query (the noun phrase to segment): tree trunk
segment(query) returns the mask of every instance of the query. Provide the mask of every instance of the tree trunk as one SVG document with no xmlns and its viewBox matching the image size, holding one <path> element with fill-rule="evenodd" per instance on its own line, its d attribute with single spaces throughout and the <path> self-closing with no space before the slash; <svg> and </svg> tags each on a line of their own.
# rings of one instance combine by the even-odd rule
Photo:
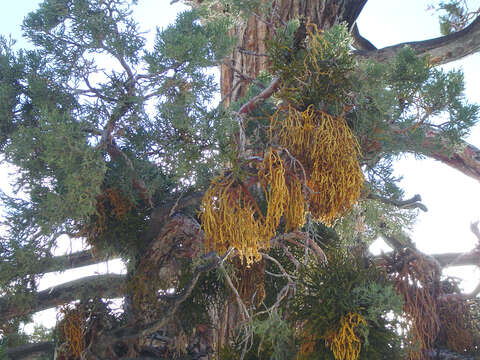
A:
<svg viewBox="0 0 480 360">
<path fill-rule="evenodd" d="M 344 22 L 351 28 L 355 22 L 367 0 L 275 0 L 270 14 L 258 14 L 249 18 L 246 22 L 235 27 L 231 35 L 236 37 L 239 41 L 230 58 L 225 60 L 225 64 L 221 68 L 221 94 L 226 106 L 242 97 L 247 89 L 249 79 L 254 79 L 263 71 L 268 69 L 268 58 L 264 56 L 267 52 L 266 43 L 271 37 L 273 33 L 273 28 L 292 19 L 302 17 L 317 25 L 321 29 L 325 30 L 336 24 Z"/>
</svg>

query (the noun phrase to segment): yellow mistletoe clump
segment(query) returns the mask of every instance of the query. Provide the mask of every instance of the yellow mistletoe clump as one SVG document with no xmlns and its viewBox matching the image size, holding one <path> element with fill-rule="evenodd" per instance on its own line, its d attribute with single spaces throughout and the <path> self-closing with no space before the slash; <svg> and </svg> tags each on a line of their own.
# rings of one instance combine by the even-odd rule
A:
<svg viewBox="0 0 480 360">
<path fill-rule="evenodd" d="M 63 349 L 67 354 L 79 359 L 85 349 L 85 342 L 86 314 L 79 308 L 73 308 L 67 305 L 59 309 L 64 318 L 59 322 L 60 340 L 64 345 Z"/>
<path fill-rule="evenodd" d="M 328 225 L 351 208 L 358 201 L 364 178 L 358 160 L 360 148 L 356 138 L 343 117 L 334 117 L 322 111 L 316 111 L 311 104 L 305 111 L 301 112 L 289 106 L 287 113 L 280 111 L 272 117 L 271 130 L 271 137 L 284 146 L 302 166 L 306 177 L 306 184 L 308 188 L 308 196 L 309 210 L 314 218 Z"/>
<path fill-rule="evenodd" d="M 265 240 L 261 214 L 254 199 L 243 184 L 230 175 L 225 177 L 221 176 L 213 180 L 202 201 L 202 210 L 201 219 L 203 228 L 205 233 L 206 247 L 207 251 L 213 250 L 221 254 L 225 253 L 231 246 L 238 251 L 240 257 L 245 257 L 248 265 L 261 259 L 258 249 L 267 247 L 269 242 Z"/>
<path fill-rule="evenodd" d="M 261 210 L 246 184 L 231 173 L 225 174 L 214 179 L 204 196 L 201 208 L 201 220 L 203 229 L 205 233 L 207 251 L 213 250 L 221 254 L 233 247 L 241 258 L 245 258 L 248 265 L 261 259 L 259 250 L 268 249 L 271 238 L 275 235 L 280 223 L 282 216 L 286 217 L 287 227 L 292 229 L 302 225 L 304 221 L 304 207 L 301 192 L 301 185 L 287 184 L 286 172 L 283 161 L 278 151 L 270 148 L 266 153 L 263 160 L 258 166 L 258 171 L 255 178 L 249 183 L 258 183 L 262 189 L 266 205 L 265 215 Z"/>
<path fill-rule="evenodd" d="M 288 199 L 285 211 L 285 232 L 288 232 L 296 230 L 300 228 L 304 225 L 306 220 L 305 214 L 305 198 L 303 192 L 302 180 L 298 178 L 295 174 L 290 174 L 290 176 L 287 180 L 287 185 L 289 198 Z"/>
<path fill-rule="evenodd" d="M 361 348 L 361 340 L 355 333 L 355 329 L 361 324 L 366 325 L 366 322 L 360 314 L 356 313 L 349 313 L 345 316 L 343 316 L 340 322 L 340 328 L 336 331 L 328 331 L 324 336 L 327 347 L 330 347 L 336 360 L 356 360 L 359 356 Z"/>
</svg>

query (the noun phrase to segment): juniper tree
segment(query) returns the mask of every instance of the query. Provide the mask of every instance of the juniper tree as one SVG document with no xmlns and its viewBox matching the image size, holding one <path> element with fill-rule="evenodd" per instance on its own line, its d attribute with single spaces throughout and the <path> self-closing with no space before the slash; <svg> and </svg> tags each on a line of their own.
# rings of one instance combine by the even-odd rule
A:
<svg viewBox="0 0 480 360">
<path fill-rule="evenodd" d="M 428 255 L 419 251 L 405 233 L 423 205 L 419 196 L 406 200 L 391 167 L 394 159 L 406 153 L 432 157 L 479 181 L 479 150 L 462 140 L 476 122 L 479 107 L 465 100 L 462 72 L 441 70 L 438 66 L 478 51 L 479 21 L 463 2 L 440 3 L 443 37 L 378 49 L 360 35 L 356 21 L 367 1 L 304 1 L 218 0 L 188 1 L 189 10 L 179 14 L 174 24 L 158 30 L 150 50 L 131 12 L 136 0 L 46 0 L 24 19 L 23 29 L 34 48 L 14 52 L 11 40 L 0 38 L 0 146 L 5 162 L 16 168 L 15 196 L 2 195 L 5 217 L 0 266 L 2 356 L 18 360 L 38 352 L 61 359 L 177 358 L 182 359 L 419 359 L 476 356 L 480 342 L 479 290 L 464 295 L 454 280 L 442 276 L 443 267 L 478 263 L 478 248 L 469 253 Z M 106 258 L 121 257 L 127 265 L 127 275 L 96 275 L 37 292 L 38 278 L 43 274 L 102 261 Z M 34 344 L 18 329 L 34 312 L 56 306 L 60 309 L 54 340 Z M 52 256 L 52 251 L 61 235 L 88 244 L 88 250 L 66 256 Z M 381 236 L 395 250 L 378 258 L 368 253 L 368 245 Z M 124 297 L 122 314 L 113 313 L 105 299 Z M 221 82 L 215 83 L 215 70 L 220 68 Z"/>
</svg>

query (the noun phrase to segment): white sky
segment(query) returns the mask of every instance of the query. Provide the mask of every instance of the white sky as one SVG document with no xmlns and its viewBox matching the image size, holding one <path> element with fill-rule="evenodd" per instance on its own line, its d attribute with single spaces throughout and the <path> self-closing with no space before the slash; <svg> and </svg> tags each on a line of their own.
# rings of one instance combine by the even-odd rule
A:
<svg viewBox="0 0 480 360">
<path fill-rule="evenodd" d="M 431 159 L 417 160 L 407 157 L 396 164 L 396 174 L 404 177 L 402 184 L 408 198 L 418 193 L 422 196 L 423 202 L 430 210 L 426 213 L 421 213 L 411 235 L 420 250 L 430 253 L 469 251 L 476 244 L 476 238 L 469 230 L 470 222 L 480 219 L 479 183 L 448 167 Z M 437 14 L 424 11 L 434 1 L 410 0 L 397 1 L 369 0 L 358 21 L 360 32 L 377 47 L 382 47 L 408 41 L 415 41 L 440 36 Z M 134 9 L 134 14 L 143 31 L 147 31 L 148 45 L 152 45 L 156 27 L 174 20 L 176 12 L 185 7 L 178 3 L 170 7 L 169 0 L 139 0 L 139 5 Z M 17 39 L 19 48 L 27 45 L 21 38 L 20 23 L 27 13 L 37 8 L 40 0 L 21 0 L 4 3 L 0 15 L 0 34 L 5 35 L 12 34 L 13 38 Z M 96 273 L 118 272 L 122 265 L 117 261 L 107 265 L 101 264 L 73 270 L 60 274 L 55 273 L 47 274 L 40 284 L 41 289 L 51 286 L 52 282 L 62 282 Z M 476 54 L 454 64 L 454 67 L 463 69 L 467 87 L 466 94 L 469 101 L 480 103 L 480 86 L 478 71 L 480 67 L 480 54 Z M 466 291 L 472 290 L 480 277 L 480 271 L 472 267 L 450 269 L 447 273 L 464 278 L 463 284 Z M 36 319 L 48 326 L 55 325 L 55 311 L 51 309 L 37 315 Z M 480 126 L 477 126 L 467 140 L 480 148 Z M 82 246 L 65 239 L 61 248 L 76 251 Z M 3 191 L 7 189 L 8 176 L 5 169 L 0 169 L 4 174 L 0 178 L 0 186 Z M 386 247 L 376 243 L 372 250 L 379 251 Z M 474 5 L 480 5 L 480 0 L 468 1 Z"/>
</svg>

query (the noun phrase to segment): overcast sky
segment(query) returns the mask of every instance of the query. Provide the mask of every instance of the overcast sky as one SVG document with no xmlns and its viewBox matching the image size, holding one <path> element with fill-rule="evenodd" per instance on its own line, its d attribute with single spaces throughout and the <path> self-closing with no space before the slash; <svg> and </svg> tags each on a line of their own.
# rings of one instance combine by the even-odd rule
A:
<svg viewBox="0 0 480 360">
<path fill-rule="evenodd" d="M 411 234 L 420 250 L 430 253 L 469 251 L 475 245 L 476 239 L 469 230 L 470 222 L 480 219 L 479 183 L 440 163 L 429 159 L 417 160 L 407 157 L 396 164 L 396 173 L 404 177 L 402 184 L 408 198 L 416 194 L 420 194 L 429 211 L 421 214 Z M 397 1 L 369 0 L 358 21 L 360 32 L 378 47 L 382 47 L 408 41 L 415 41 L 440 36 L 437 14 L 425 11 L 432 1 L 410 0 Z M 174 19 L 176 12 L 184 8 L 181 4 L 168 5 L 169 0 L 140 0 L 134 12 L 135 16 L 151 45 L 156 26 L 163 26 Z M 21 38 L 20 24 L 25 15 L 36 8 L 41 1 L 35 0 L 20 0 L 4 4 L 0 16 L 0 34 L 5 35 L 11 34 L 18 42 L 18 48 L 27 45 Z M 469 101 L 480 103 L 480 84 L 478 72 L 480 68 L 480 54 L 475 54 L 448 67 L 462 68 L 465 74 L 467 89 L 466 94 Z M 480 277 L 480 271 L 472 267 L 451 269 L 448 274 L 460 276 L 465 280 L 463 284 L 466 291 L 472 290 Z M 61 275 L 62 280 L 80 277 L 93 272 L 102 273 L 106 271 L 106 265 L 95 265 L 86 269 L 78 269 Z M 477 126 L 467 140 L 480 148 L 480 126 Z M 41 283 L 42 288 L 49 286 L 54 279 L 59 279 L 58 274 L 51 274 Z M 49 319 L 46 323 L 50 326 L 54 324 L 54 312 L 45 312 L 41 319 Z M 73 251 L 78 247 L 66 240 L 65 245 Z M 109 268 L 110 272 L 119 268 L 118 264 L 110 264 Z M 7 186 L 4 181 L 0 186 L 4 191 Z M 480 0 L 469 2 L 478 6 Z M 6 179 L 5 173 L 0 178 Z M 376 251 L 382 247 L 375 246 Z"/>
</svg>

